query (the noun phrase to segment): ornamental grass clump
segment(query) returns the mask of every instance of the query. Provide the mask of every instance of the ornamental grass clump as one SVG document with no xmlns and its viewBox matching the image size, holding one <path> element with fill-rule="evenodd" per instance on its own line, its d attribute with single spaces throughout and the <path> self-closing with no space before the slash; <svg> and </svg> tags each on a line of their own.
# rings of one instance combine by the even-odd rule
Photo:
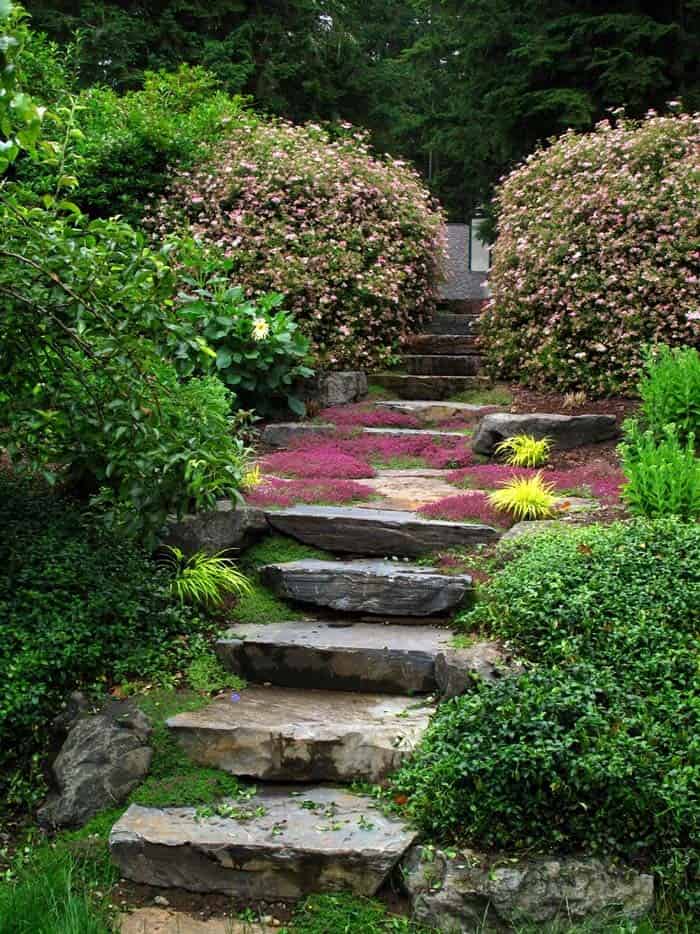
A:
<svg viewBox="0 0 700 934">
<path fill-rule="evenodd" d="M 700 340 L 700 299 L 698 269 L 697 173 L 700 168 L 700 115 L 659 116 L 651 112 L 642 122 L 604 120 L 589 134 L 567 133 L 549 147 L 538 150 L 503 181 L 497 195 L 498 233 L 489 281 L 493 297 L 482 318 L 481 329 L 488 367 L 502 379 L 514 378 L 526 384 L 601 395 L 635 391 L 647 344 L 697 345 Z"/>
<path fill-rule="evenodd" d="M 503 484 L 502 488 L 490 494 L 489 499 L 492 506 L 499 510 L 511 514 L 516 521 L 548 519 L 552 514 L 556 499 L 553 493 L 554 488 L 552 484 L 545 481 L 540 471 L 535 476 L 528 478 L 515 478 Z"/>
<path fill-rule="evenodd" d="M 244 574 L 239 571 L 231 559 L 224 556 L 225 552 L 210 554 L 200 551 L 188 556 L 177 546 L 164 546 L 164 553 L 161 560 L 168 569 L 171 575 L 169 586 L 171 594 L 181 602 L 199 606 L 213 608 L 221 606 L 227 596 L 240 596 L 251 593 L 251 584 Z"/>
<path fill-rule="evenodd" d="M 534 468 L 542 466 L 547 462 L 553 445 L 549 438 L 538 439 L 530 435 L 516 435 L 506 439 L 498 444 L 495 449 L 495 453 L 503 456 L 506 463 L 512 466 Z"/>
<path fill-rule="evenodd" d="M 383 362 L 402 339 L 419 328 L 435 308 L 445 244 L 443 215 L 415 171 L 400 161 L 372 156 L 364 133 L 348 128 L 344 134 L 334 137 L 317 125 L 296 126 L 281 120 L 262 120 L 243 115 L 229 125 L 226 140 L 219 145 L 213 157 L 192 170 L 175 172 L 168 196 L 153 206 L 146 223 L 159 236 L 187 225 L 196 237 L 223 250 L 232 261 L 231 278 L 252 298 L 271 291 L 284 293 L 287 306 L 309 339 L 319 360 L 332 366 L 349 365 L 354 369 L 369 368 Z"/>
</svg>

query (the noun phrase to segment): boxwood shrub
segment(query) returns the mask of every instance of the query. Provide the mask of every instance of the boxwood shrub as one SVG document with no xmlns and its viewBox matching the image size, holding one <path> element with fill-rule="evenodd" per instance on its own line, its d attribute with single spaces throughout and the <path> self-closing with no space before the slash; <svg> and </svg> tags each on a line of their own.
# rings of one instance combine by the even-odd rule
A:
<svg viewBox="0 0 700 934">
<path fill-rule="evenodd" d="M 632 522 L 535 536 L 517 546 L 512 560 L 491 580 L 482 603 L 462 620 L 468 625 L 488 620 L 492 629 L 508 639 L 536 665 L 523 674 L 442 705 L 416 755 L 396 777 L 395 791 L 408 797 L 408 809 L 423 829 L 443 839 L 455 839 L 487 847 L 589 851 L 614 855 L 637 866 L 653 867 L 663 882 L 697 900 L 697 874 L 700 869 L 700 679 L 697 650 L 700 615 L 700 526 L 672 520 Z"/>
</svg>

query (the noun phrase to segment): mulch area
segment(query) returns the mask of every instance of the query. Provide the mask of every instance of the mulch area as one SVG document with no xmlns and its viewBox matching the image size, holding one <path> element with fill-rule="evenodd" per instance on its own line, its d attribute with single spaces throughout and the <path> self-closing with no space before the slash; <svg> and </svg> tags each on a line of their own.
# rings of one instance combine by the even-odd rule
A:
<svg viewBox="0 0 700 934">
<path fill-rule="evenodd" d="M 625 397 L 614 397 L 599 399 L 588 399 L 583 405 L 573 408 L 564 406 L 565 394 L 553 392 L 544 392 L 527 389 L 518 385 L 508 386 L 514 399 L 511 411 L 522 413 L 531 413 L 538 412 L 568 415 L 595 414 L 611 414 L 617 417 L 620 424 L 626 418 L 635 414 L 639 404 L 639 400 Z"/>
</svg>

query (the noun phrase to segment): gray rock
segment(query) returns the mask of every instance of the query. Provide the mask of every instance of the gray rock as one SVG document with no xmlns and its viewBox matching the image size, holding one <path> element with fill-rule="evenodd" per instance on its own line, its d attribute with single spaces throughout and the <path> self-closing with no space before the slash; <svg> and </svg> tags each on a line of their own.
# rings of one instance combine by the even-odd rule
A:
<svg viewBox="0 0 700 934">
<path fill-rule="evenodd" d="M 229 500 L 219 500 L 212 512 L 187 515 L 179 520 L 172 519 L 167 526 L 162 538 L 162 544 L 178 547 L 187 555 L 202 550 L 210 554 L 226 550 L 238 551 L 246 547 L 269 530 L 263 511 L 257 508 L 233 503 Z"/>
<path fill-rule="evenodd" d="M 472 446 L 477 454 L 491 455 L 500 442 L 515 435 L 526 434 L 539 439 L 548 437 L 558 449 L 568 449 L 612 439 L 618 435 L 617 421 L 614 415 L 589 414 L 573 416 L 541 413 L 525 414 L 493 413 L 485 416 L 480 423 L 474 436 Z"/>
<path fill-rule="evenodd" d="M 401 694 L 428 693 L 435 689 L 435 661 L 441 652 L 451 652 L 452 634 L 450 630 L 425 625 L 407 626 L 344 621 L 328 622 L 311 620 L 273 624 L 245 624 L 236 626 L 217 642 L 217 654 L 227 669 L 252 681 L 301 688 L 313 684 L 316 689 L 332 690 L 384 692 Z"/>
<path fill-rule="evenodd" d="M 436 656 L 435 663 L 435 676 L 439 692 L 445 700 L 469 692 L 480 681 L 492 683 L 507 674 L 513 674 L 521 669 L 513 665 L 510 657 L 497 642 L 483 642 L 459 649 L 447 649 Z"/>
<path fill-rule="evenodd" d="M 153 809 L 132 805 L 110 833 L 110 849 L 122 875 L 135 882 L 198 892 L 221 892 L 242 901 L 293 901 L 311 893 L 346 891 L 368 897 L 376 892 L 417 835 L 402 822 L 375 809 L 373 799 L 339 789 L 312 787 L 303 789 L 281 788 L 265 790 L 252 798 L 229 801 L 231 817 L 198 815 L 194 808 Z"/>
<path fill-rule="evenodd" d="M 287 599 L 348 612 L 395 616 L 429 616 L 453 610 L 462 603 L 471 589 L 471 578 L 467 575 L 446 575 L 427 567 L 407 567 L 392 561 L 326 561 L 309 559 L 298 561 L 264 566 L 260 571 L 263 581 L 280 596 Z"/>
<path fill-rule="evenodd" d="M 490 862 L 482 855 L 466 850 L 451 858 L 439 850 L 418 846 L 410 850 L 402 865 L 403 882 L 410 898 L 415 919 L 446 932 L 472 934 L 476 931 L 501 932 L 512 931 L 515 926 L 544 925 L 559 920 L 574 922 L 604 918 L 612 913 L 635 919 L 647 914 L 653 907 L 653 877 L 589 857 L 501 858 Z"/>
<path fill-rule="evenodd" d="M 148 772 L 152 756 L 148 741 L 151 731 L 148 718 L 132 704 L 112 702 L 97 715 L 85 717 L 74 722 L 52 768 L 57 790 L 50 793 L 38 813 L 39 822 L 44 826 L 55 827 L 81 826 L 102 809 L 120 804 L 138 786 Z"/>
<path fill-rule="evenodd" d="M 404 342 L 404 347 L 406 351 L 412 354 L 441 355 L 443 354 L 452 355 L 479 354 L 479 347 L 475 337 L 457 334 L 437 334 L 423 333 L 425 334 L 414 335 Z"/>
<path fill-rule="evenodd" d="M 400 364 L 407 374 L 422 375 L 471 376 L 477 374 L 481 368 L 481 357 L 476 354 L 458 354 L 454 353 L 450 355 L 444 354 L 408 354 L 401 357 Z"/>
<path fill-rule="evenodd" d="M 251 687 L 241 691 L 235 703 L 227 694 L 200 710 L 180 714 L 168 719 L 167 726 L 189 755 L 199 764 L 219 768 L 236 775 L 271 781 L 381 781 L 397 768 L 420 740 L 434 708 L 408 697 L 282 688 Z"/>
<path fill-rule="evenodd" d="M 335 432 L 335 426 L 331 424 L 320 424 L 309 422 L 289 422 L 285 423 L 271 423 L 264 427 L 261 437 L 262 443 L 272 448 L 283 448 L 287 447 L 296 440 L 317 436 L 321 438 L 325 436 L 332 436 Z"/>
<path fill-rule="evenodd" d="M 488 543 L 498 540 L 500 534 L 494 528 L 482 524 L 424 519 L 409 511 L 373 509 L 358 507 L 300 505 L 266 512 L 268 521 L 274 530 L 330 552 L 385 556 L 418 556 L 442 548 Z"/>
<path fill-rule="evenodd" d="M 368 385 L 366 373 L 362 371 L 341 371 L 337 372 L 322 372 L 317 374 L 315 378 L 305 381 L 302 387 L 302 397 L 308 401 L 312 400 L 322 408 L 352 403 L 361 400 L 367 395 Z"/>
<path fill-rule="evenodd" d="M 454 402 L 445 401 L 413 400 L 389 400 L 376 402 L 375 406 L 395 411 L 420 416 L 429 421 L 436 421 L 454 417 L 478 415 L 490 413 L 499 408 L 498 406 Z"/>
</svg>

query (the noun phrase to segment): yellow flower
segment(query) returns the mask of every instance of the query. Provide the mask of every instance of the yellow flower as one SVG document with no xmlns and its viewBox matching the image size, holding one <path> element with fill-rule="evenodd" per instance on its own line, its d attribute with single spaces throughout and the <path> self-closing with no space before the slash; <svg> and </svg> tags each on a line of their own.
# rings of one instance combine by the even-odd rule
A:
<svg viewBox="0 0 700 934">
<path fill-rule="evenodd" d="M 270 329 L 267 321 L 263 318 L 256 318 L 253 322 L 252 335 L 254 340 L 258 341 L 263 340 L 268 337 Z"/>
</svg>

